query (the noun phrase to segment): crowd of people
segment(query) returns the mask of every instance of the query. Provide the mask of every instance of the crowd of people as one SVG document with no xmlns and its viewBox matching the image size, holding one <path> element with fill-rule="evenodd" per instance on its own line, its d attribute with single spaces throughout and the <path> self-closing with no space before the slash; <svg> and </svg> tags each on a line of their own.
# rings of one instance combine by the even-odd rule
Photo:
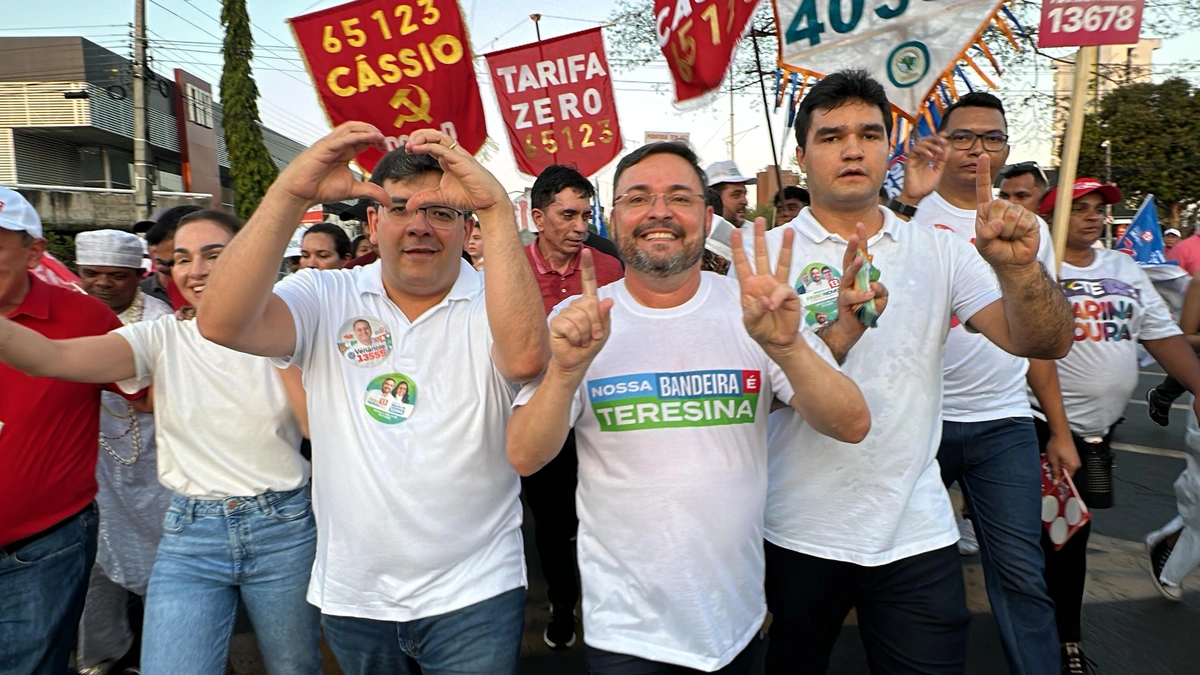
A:
<svg viewBox="0 0 1200 675">
<path fill-rule="evenodd" d="M 268 672 L 320 674 L 322 637 L 344 673 L 517 673 L 525 619 L 527 572 L 521 533 L 524 494 L 551 607 L 543 639 L 555 651 L 574 648 L 582 631 L 589 671 L 598 675 L 717 673 L 822 673 L 852 608 L 872 673 L 964 673 L 968 622 L 961 553 L 980 553 L 988 595 L 1011 673 L 1092 673 L 1081 630 L 1088 524 L 1065 538 L 1043 527 L 1043 479 L 1075 489 L 1091 510 L 1111 505 L 1112 433 L 1136 385 L 1139 343 L 1166 369 L 1175 396 L 1200 388 L 1200 284 L 1193 283 L 1176 318 L 1130 256 L 1097 247 L 1107 206 L 1123 199 L 1118 187 L 1082 177 L 1073 186 L 1064 258 L 1056 264 L 1047 223 L 1058 197 L 1035 162 L 1010 164 L 1005 108 L 992 94 L 970 93 L 944 110 L 938 132 L 911 147 L 900 194 L 880 194 L 889 163 L 892 113 L 883 88 L 862 71 L 840 71 L 813 85 L 796 112 L 797 159 L 808 181 L 774 195 L 774 223 L 746 220 L 748 178 L 729 160 L 705 168 L 684 143 L 646 143 L 622 157 L 614 173 L 608 240 L 592 231 L 594 185 L 569 165 L 545 168 L 529 192 L 537 238 L 523 246 L 505 187 L 447 134 L 419 130 L 359 182 L 346 162 L 386 139 L 367 123 L 345 123 L 296 158 L 278 177 L 247 224 L 222 211 L 178 206 L 130 232 L 81 232 L 75 243 L 82 295 L 33 276 L 45 248 L 40 218 L 18 193 L 0 187 L 0 415 L 0 672 L 203 674 L 224 673 L 240 606 L 249 618 Z M 1189 466 L 1176 484 L 1180 513 L 1147 538 L 1155 584 L 1171 600 L 1200 559 L 1200 425 L 1188 417 Z M 302 233 L 294 273 L 278 278 L 298 224 L 311 205 L 357 199 L 366 204 L 366 234 L 353 240 L 337 224 L 316 224 Z M 947 488 L 956 483 L 964 499 L 956 510 Z"/>
</svg>

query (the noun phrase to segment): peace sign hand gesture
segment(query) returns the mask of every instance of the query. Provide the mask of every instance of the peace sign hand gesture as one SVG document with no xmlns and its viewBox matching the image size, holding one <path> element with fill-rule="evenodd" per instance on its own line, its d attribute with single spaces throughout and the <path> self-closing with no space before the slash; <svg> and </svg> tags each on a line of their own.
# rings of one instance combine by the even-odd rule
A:
<svg viewBox="0 0 1200 675">
<path fill-rule="evenodd" d="M 1002 266 L 1023 266 L 1036 261 L 1040 239 L 1039 225 L 1034 214 L 1020 206 L 1004 200 L 994 200 L 992 196 L 992 183 L 990 169 L 990 156 L 985 153 L 978 158 L 976 170 L 977 208 L 975 245 L 982 257 L 994 268 Z"/>
<path fill-rule="evenodd" d="M 549 328 L 552 357 L 557 367 L 566 372 L 576 372 L 581 369 L 586 369 L 605 344 L 610 333 L 610 313 L 614 299 L 598 300 L 596 275 L 592 255 L 588 248 L 584 247 L 581 252 L 580 269 L 583 294 L 550 320 Z"/>
<path fill-rule="evenodd" d="M 788 281 L 795 232 L 792 227 L 784 231 L 783 244 L 776 266 L 776 271 L 772 275 L 765 237 L 765 218 L 755 218 L 754 231 L 756 273 L 752 274 L 742 242 L 742 232 L 736 229 L 731 236 L 733 260 L 740 288 L 744 324 L 750 336 L 767 350 L 788 348 L 797 342 L 801 307 L 799 297 Z"/>
</svg>

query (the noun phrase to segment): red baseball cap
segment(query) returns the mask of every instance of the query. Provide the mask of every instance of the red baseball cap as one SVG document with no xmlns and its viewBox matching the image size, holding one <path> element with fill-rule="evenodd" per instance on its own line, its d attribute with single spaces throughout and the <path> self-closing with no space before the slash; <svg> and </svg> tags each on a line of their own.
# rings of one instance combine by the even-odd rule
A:
<svg viewBox="0 0 1200 675">
<path fill-rule="evenodd" d="M 1073 189 L 1072 201 L 1092 192 L 1099 192 L 1103 199 L 1105 204 L 1114 204 L 1120 202 L 1123 197 L 1121 190 L 1115 185 L 1101 183 L 1098 179 L 1087 177 L 1076 178 Z M 1057 195 L 1057 186 L 1044 196 L 1039 208 L 1039 213 L 1044 216 L 1052 212 L 1055 206 Z"/>
</svg>

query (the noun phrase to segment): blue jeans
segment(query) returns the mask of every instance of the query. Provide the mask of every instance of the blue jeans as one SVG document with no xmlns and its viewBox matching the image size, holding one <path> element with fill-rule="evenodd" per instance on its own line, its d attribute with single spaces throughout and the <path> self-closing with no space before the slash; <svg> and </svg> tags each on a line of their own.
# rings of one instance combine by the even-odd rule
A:
<svg viewBox="0 0 1200 675">
<path fill-rule="evenodd" d="M 224 675 L 239 598 L 249 614 L 266 668 L 271 675 L 318 675 L 321 671 L 319 611 L 305 599 L 315 553 L 316 533 L 307 487 L 287 492 L 214 500 L 200 500 L 174 494 L 164 520 L 164 531 L 150 579 L 146 600 L 141 668 L 146 675 Z"/>
<path fill-rule="evenodd" d="M 19 673 L 23 675 L 61 675 L 67 671 L 70 655 L 75 645 L 76 631 L 83 608 L 89 576 L 96 554 L 98 521 L 95 505 L 90 506 L 42 536 L 0 549 L 0 673 Z"/>
<path fill-rule="evenodd" d="M 406 622 L 393 622 L 323 614 L 322 619 L 326 639 L 345 675 L 516 675 L 524 623 L 525 588 L 517 588 L 476 604 L 447 613 Z"/>
<path fill-rule="evenodd" d="M 1061 658 L 1053 604 L 1044 579 L 1045 558 L 1041 546 L 1041 465 L 1039 447 L 1032 418 L 1021 417 L 969 423 L 944 422 L 942 440 L 938 455 L 943 481 L 948 486 L 956 480 L 960 483 L 978 539 L 989 599 L 1011 671 L 1014 675 L 1059 674 Z"/>
</svg>

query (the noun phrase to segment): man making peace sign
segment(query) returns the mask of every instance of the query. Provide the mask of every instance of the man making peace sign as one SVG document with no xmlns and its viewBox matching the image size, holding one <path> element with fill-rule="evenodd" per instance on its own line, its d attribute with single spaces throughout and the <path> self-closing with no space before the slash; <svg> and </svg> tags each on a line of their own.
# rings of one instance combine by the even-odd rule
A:
<svg viewBox="0 0 1200 675">
<path fill-rule="evenodd" d="M 800 302 L 785 277 L 789 268 L 790 238 L 779 255 L 779 279 L 769 271 L 761 219 L 755 224 L 760 274 L 752 276 L 737 232 L 732 246 L 741 283 L 699 270 L 711 212 L 703 197 L 705 181 L 694 154 L 681 143 L 654 143 L 630 153 L 617 165 L 612 224 L 628 276 L 597 291 L 591 255 L 585 250 L 582 262 L 583 294 L 559 305 L 550 317 L 551 362 L 543 379 L 521 391 L 507 433 L 509 461 L 524 476 L 539 470 L 557 454 L 570 427 L 574 425 L 579 458 L 579 562 L 583 591 L 584 629 L 590 672 L 600 675 L 619 672 L 676 673 L 682 668 L 721 673 L 750 673 L 756 637 L 764 619 L 762 524 L 767 485 L 766 420 L 775 399 L 788 404 L 816 430 L 851 444 L 866 436 L 871 420 L 861 392 L 837 368 L 827 348 L 801 323 Z"/>
</svg>

